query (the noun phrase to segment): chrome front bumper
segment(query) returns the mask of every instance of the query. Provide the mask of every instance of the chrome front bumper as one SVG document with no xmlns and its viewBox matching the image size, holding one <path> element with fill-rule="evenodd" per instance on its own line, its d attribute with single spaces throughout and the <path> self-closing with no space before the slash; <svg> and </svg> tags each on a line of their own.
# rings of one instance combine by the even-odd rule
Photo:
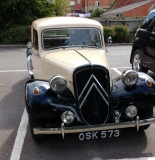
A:
<svg viewBox="0 0 155 160">
<path fill-rule="evenodd" d="M 155 117 L 149 119 L 139 120 L 139 117 L 137 116 L 135 121 L 128 122 L 112 123 L 103 124 L 95 125 L 80 126 L 70 127 L 65 127 L 64 123 L 61 124 L 61 128 L 33 128 L 34 133 L 35 135 L 48 134 L 62 134 L 63 139 L 64 138 L 64 134 L 69 133 L 76 133 L 83 132 L 98 131 L 102 130 L 119 129 L 123 128 L 136 127 L 137 129 L 137 133 L 138 131 L 140 126 L 151 124 L 155 123 Z"/>
</svg>

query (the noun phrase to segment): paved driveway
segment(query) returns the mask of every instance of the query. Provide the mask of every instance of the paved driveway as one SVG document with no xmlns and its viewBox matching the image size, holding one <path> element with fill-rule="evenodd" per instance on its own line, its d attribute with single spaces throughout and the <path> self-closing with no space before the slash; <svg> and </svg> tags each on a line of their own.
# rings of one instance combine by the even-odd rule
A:
<svg viewBox="0 0 155 160">
<path fill-rule="evenodd" d="M 82 141 L 77 140 L 77 135 L 65 135 L 65 140 L 62 140 L 61 135 L 56 135 L 48 136 L 42 144 L 36 144 L 32 139 L 30 134 L 27 116 L 26 112 L 24 112 L 25 108 L 24 95 L 24 85 L 26 81 L 30 78 L 26 70 L 26 56 L 25 54 L 26 48 L 0 48 L 0 160 L 9 160 L 11 156 L 11 160 L 15 160 L 19 159 L 24 160 L 50 160 L 91 160 L 114 159 L 130 158 L 149 157 L 155 157 L 155 140 L 154 136 L 155 130 L 155 125 L 153 124 L 149 129 L 144 132 L 136 132 L 136 129 L 124 129 L 121 134 L 120 138 L 112 138 L 92 140 Z M 131 46 L 113 46 L 109 48 L 109 52 L 106 54 L 109 60 L 109 64 L 111 73 L 111 78 L 115 78 L 125 69 L 131 68 L 129 61 Z M 151 72 L 148 73 L 155 79 L 155 74 Z"/>
</svg>

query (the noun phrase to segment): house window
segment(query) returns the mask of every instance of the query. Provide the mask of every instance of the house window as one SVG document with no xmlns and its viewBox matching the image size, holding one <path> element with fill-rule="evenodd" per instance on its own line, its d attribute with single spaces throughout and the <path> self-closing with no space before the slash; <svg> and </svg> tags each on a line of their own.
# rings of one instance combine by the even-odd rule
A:
<svg viewBox="0 0 155 160">
<path fill-rule="evenodd" d="M 77 4 L 80 4 L 80 1 L 82 0 L 77 0 Z"/>
<path fill-rule="evenodd" d="M 99 0 L 98 2 L 97 0 L 95 3 L 95 6 L 99 6 L 100 4 Z"/>
</svg>

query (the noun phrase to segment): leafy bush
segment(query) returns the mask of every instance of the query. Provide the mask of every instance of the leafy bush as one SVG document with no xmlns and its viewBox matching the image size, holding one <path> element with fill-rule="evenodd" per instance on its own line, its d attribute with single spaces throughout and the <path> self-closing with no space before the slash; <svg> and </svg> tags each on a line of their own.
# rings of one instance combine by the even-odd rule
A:
<svg viewBox="0 0 155 160">
<path fill-rule="evenodd" d="M 1 27 L 5 28 L 6 26 L 18 24 L 23 25 L 28 25 L 32 23 L 32 21 L 37 19 L 40 18 L 51 16 L 55 15 L 55 11 L 54 4 L 52 3 L 50 3 L 46 0 L 6 0 L 0 3 L 0 24 L 4 24 Z"/>
<path fill-rule="evenodd" d="M 54 5 L 55 10 L 54 8 L 55 14 L 57 16 L 64 16 L 68 13 L 70 12 L 70 0 L 55 0 Z"/>
<path fill-rule="evenodd" d="M 125 39 L 126 37 L 129 33 L 129 27 L 124 25 L 114 25 L 110 27 L 116 32 L 114 33 L 116 33 L 114 37 L 113 38 L 113 42 L 119 43 L 120 41 L 120 43 L 125 42 Z"/>
<path fill-rule="evenodd" d="M 88 11 L 91 12 L 91 16 L 92 18 L 95 17 L 100 17 L 101 14 L 105 12 L 104 11 L 99 9 L 98 7 L 97 9 L 93 11 Z"/>
<path fill-rule="evenodd" d="M 104 29 L 104 38 L 106 43 L 107 41 L 107 40 L 109 36 L 114 37 L 116 33 L 111 27 L 103 27 Z"/>
<path fill-rule="evenodd" d="M 31 27 L 29 26 L 12 26 L 11 28 L 4 30 L 3 31 L 0 35 L 0 43 L 3 44 L 26 44 L 29 40 L 30 42 L 30 38 L 31 32 L 30 33 Z"/>
</svg>

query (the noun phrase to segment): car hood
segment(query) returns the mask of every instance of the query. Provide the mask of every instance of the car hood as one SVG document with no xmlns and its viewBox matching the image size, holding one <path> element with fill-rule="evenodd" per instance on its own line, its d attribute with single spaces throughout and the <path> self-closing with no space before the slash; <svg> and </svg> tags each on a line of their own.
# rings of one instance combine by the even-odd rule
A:
<svg viewBox="0 0 155 160">
<path fill-rule="evenodd" d="M 108 63 L 106 57 L 105 52 L 104 50 L 96 49 L 65 49 L 61 50 L 56 50 L 51 52 L 44 56 L 44 73 L 45 79 L 49 80 L 50 78 L 54 76 L 59 75 L 63 77 L 67 80 L 67 84 L 71 91 L 73 92 L 73 88 L 72 86 L 73 80 L 72 76 L 75 69 L 76 68 L 83 65 L 90 64 L 96 64 L 108 67 Z"/>
</svg>

